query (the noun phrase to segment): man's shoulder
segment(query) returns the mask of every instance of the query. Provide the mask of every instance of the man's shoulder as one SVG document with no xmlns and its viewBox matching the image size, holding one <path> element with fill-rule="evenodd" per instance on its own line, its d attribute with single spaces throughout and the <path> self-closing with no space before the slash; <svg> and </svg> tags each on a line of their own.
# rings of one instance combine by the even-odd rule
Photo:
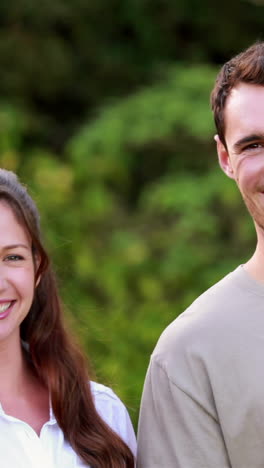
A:
<svg viewBox="0 0 264 468">
<path fill-rule="evenodd" d="M 213 347 L 218 340 L 222 340 L 226 333 L 226 331 L 237 319 L 237 314 L 244 304 L 247 292 L 241 283 L 242 267 L 238 267 L 237 269 L 230 273 L 215 284 L 202 294 L 181 314 L 167 327 L 161 335 L 153 354 L 158 361 L 166 359 L 166 355 L 171 354 L 175 356 L 180 354 L 185 350 L 189 351 L 197 348 L 200 350 L 204 349 L 209 352 L 208 348 Z"/>
</svg>

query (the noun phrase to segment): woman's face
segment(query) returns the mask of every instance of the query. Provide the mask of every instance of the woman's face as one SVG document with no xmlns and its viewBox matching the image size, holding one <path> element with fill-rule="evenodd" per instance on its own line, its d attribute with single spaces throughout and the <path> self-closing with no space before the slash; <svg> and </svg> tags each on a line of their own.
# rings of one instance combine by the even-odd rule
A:
<svg viewBox="0 0 264 468">
<path fill-rule="evenodd" d="M 20 324 L 27 315 L 32 303 L 35 289 L 35 271 L 31 245 L 31 240 L 27 232 L 17 220 L 10 206 L 4 201 L 0 201 L 0 348 L 7 343 L 14 343 L 20 340 Z"/>
</svg>

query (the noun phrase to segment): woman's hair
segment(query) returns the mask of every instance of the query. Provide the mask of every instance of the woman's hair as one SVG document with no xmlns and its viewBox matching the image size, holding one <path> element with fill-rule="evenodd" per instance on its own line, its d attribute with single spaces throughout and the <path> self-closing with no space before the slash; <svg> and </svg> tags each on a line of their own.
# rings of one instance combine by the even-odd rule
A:
<svg viewBox="0 0 264 468">
<path fill-rule="evenodd" d="M 211 106 L 214 114 L 214 118 L 218 134 L 221 141 L 226 147 L 225 136 L 225 119 L 224 112 L 227 99 L 233 88 L 242 83 L 264 86 L 264 42 L 257 42 L 244 51 L 234 57 L 229 61 L 223 65 L 216 79 L 215 85 L 211 94 Z"/>
<path fill-rule="evenodd" d="M 134 468 L 134 458 L 129 448 L 113 430 L 104 422 L 96 411 L 89 383 L 89 377 L 86 362 L 83 354 L 64 328 L 62 316 L 63 312 L 55 280 L 47 254 L 41 242 L 40 224 L 38 211 L 34 202 L 23 185 L 19 181 L 14 173 L 0 168 L 0 200 L 6 201 L 12 209 L 17 219 L 29 233 L 32 241 L 32 252 L 36 268 L 36 285 L 38 281 L 32 305 L 27 316 L 21 324 L 21 339 L 28 343 L 30 356 L 36 374 L 47 387 L 50 393 L 53 411 L 57 421 L 67 439 L 75 451 L 87 464 L 94 468 Z"/>
</svg>

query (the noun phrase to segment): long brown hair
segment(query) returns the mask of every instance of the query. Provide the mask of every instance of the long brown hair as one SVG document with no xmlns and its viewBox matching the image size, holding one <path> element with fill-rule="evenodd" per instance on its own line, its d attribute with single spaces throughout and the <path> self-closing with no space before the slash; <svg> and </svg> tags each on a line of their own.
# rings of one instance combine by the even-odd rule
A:
<svg viewBox="0 0 264 468">
<path fill-rule="evenodd" d="M 211 94 L 211 106 L 214 114 L 214 118 L 218 134 L 222 142 L 226 147 L 225 136 L 225 124 L 224 111 L 227 99 L 232 89 L 240 83 L 244 83 L 264 86 L 264 42 L 257 42 L 247 49 L 234 57 L 223 65 L 216 79 L 215 85 Z"/>
<path fill-rule="evenodd" d="M 36 282 L 39 281 L 29 313 L 21 325 L 21 339 L 28 343 L 30 358 L 36 374 L 47 387 L 50 393 L 53 411 L 57 421 L 67 439 L 75 451 L 86 463 L 94 468 L 134 468 L 134 458 L 129 448 L 121 439 L 102 419 L 96 411 L 89 383 L 89 374 L 84 356 L 67 331 L 63 323 L 63 309 L 59 296 L 56 282 L 47 253 L 44 248 L 41 239 L 39 216 L 36 206 L 26 189 L 18 180 L 17 176 L 10 171 L 0 169 L 0 200 L 6 201 L 12 209 L 18 220 L 30 234 L 32 241 L 32 252 L 36 267 Z"/>
</svg>

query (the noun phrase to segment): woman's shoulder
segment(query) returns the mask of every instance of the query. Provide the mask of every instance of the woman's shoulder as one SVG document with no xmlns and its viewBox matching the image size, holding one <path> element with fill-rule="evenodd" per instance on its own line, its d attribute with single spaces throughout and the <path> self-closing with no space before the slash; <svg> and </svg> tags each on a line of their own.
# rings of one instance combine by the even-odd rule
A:
<svg viewBox="0 0 264 468">
<path fill-rule="evenodd" d="M 94 381 L 90 381 L 90 385 L 93 397 L 94 397 L 95 401 L 110 401 L 115 402 L 122 403 L 121 401 L 113 391 L 111 388 L 99 383 Z"/>
<path fill-rule="evenodd" d="M 119 398 L 113 391 L 112 389 L 94 381 L 90 381 L 90 386 L 97 412 L 98 412 L 103 420 L 123 439 L 130 448 L 135 455 L 136 449 L 136 443 L 134 430 L 127 410 L 125 406 Z"/>
<path fill-rule="evenodd" d="M 90 381 L 91 390 L 94 400 L 95 405 L 97 410 L 100 414 L 103 419 L 108 421 L 112 421 L 116 423 L 120 420 L 129 418 L 127 410 L 125 406 L 118 396 L 114 393 L 112 389 L 102 384 L 92 381 Z"/>
</svg>

